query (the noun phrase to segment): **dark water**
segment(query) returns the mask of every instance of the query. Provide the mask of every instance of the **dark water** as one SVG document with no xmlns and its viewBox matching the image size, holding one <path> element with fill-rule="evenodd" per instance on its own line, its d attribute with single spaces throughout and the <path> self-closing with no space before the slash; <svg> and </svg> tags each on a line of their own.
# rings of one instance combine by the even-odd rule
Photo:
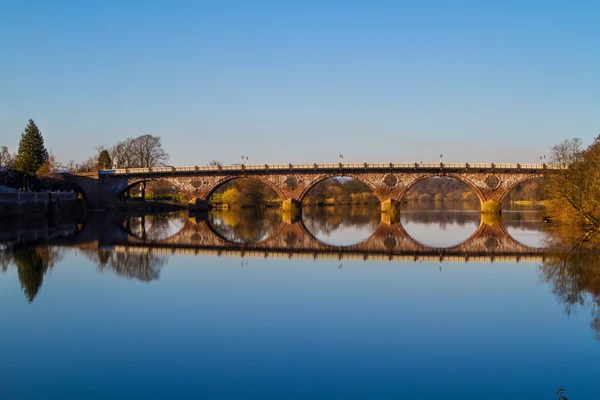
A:
<svg viewBox="0 0 600 400">
<path fill-rule="evenodd" d="M 559 268 L 542 249 L 546 241 L 539 214 L 532 210 L 506 210 L 500 220 L 482 218 L 478 212 L 460 206 L 447 209 L 412 206 L 402 210 L 399 220 L 386 220 L 376 208 L 305 208 L 301 222 L 276 210 L 211 213 L 207 216 L 147 216 L 91 215 L 87 221 L 66 221 L 2 227 L 0 258 L 0 398 L 348 398 L 463 399 L 553 399 L 560 384 L 570 399 L 600 399 L 600 356 L 598 299 L 600 274 L 586 268 L 585 274 Z"/>
</svg>

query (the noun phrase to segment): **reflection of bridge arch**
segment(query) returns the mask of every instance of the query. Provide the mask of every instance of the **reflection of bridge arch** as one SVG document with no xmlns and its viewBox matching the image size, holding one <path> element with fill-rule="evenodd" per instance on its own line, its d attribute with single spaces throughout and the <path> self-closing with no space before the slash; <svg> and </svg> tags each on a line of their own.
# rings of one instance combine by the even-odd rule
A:
<svg viewBox="0 0 600 400">
<path fill-rule="evenodd" d="M 180 231 L 169 237 L 155 241 L 143 240 L 130 234 L 125 243 L 114 244 L 138 244 L 145 243 L 151 246 L 230 248 L 236 247 L 268 251 L 270 249 L 286 249 L 290 251 L 309 251 L 313 250 L 324 251 L 359 252 L 396 253 L 415 252 L 421 254 L 458 254 L 479 253 L 484 254 L 500 252 L 507 253 L 537 252 L 541 250 L 523 244 L 514 239 L 500 222 L 490 224 L 482 220 L 477 229 L 471 236 L 460 244 L 449 247 L 434 247 L 425 245 L 413 239 L 399 222 L 388 224 L 382 221 L 375 231 L 366 239 L 357 244 L 346 246 L 337 246 L 324 243 L 315 237 L 301 221 L 290 224 L 283 221 L 275 232 L 268 237 L 258 242 L 252 243 L 237 243 L 229 240 L 218 233 L 206 219 L 196 220 L 189 219 Z"/>
</svg>

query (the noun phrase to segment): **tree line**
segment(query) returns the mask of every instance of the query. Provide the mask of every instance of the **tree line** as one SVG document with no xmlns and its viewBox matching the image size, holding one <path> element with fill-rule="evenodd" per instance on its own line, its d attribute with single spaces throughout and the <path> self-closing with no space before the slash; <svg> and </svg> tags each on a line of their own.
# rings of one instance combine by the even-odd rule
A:
<svg viewBox="0 0 600 400">
<path fill-rule="evenodd" d="M 59 171 L 74 172 L 96 171 L 101 169 L 122 168 L 151 167 L 163 165 L 168 161 L 169 156 L 162 146 L 162 141 L 160 137 L 149 135 L 143 135 L 133 138 L 128 138 L 109 147 L 101 146 L 96 148 L 97 152 L 83 161 L 78 163 L 72 160 L 65 164 L 58 162 L 53 154 L 46 148 L 43 136 L 39 128 L 31 118 L 21 135 L 17 153 L 11 153 L 6 145 L 0 146 L 0 184 L 15 187 L 22 187 L 36 181 L 50 178 Z"/>
<path fill-rule="evenodd" d="M 162 148 L 162 138 L 150 135 L 142 135 L 134 138 L 128 138 L 119 142 L 108 148 L 102 146 L 96 147 L 97 153 L 80 163 L 76 164 L 74 160 L 69 161 L 65 169 L 72 172 L 81 172 L 117 168 L 146 168 L 165 165 L 169 158 L 169 154 Z"/>
</svg>

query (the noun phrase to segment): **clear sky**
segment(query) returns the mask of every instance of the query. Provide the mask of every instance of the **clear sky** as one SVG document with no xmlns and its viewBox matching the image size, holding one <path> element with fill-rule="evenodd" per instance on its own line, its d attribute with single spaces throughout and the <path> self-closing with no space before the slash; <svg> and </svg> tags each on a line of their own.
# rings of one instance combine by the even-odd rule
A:
<svg viewBox="0 0 600 400">
<path fill-rule="evenodd" d="M 567 138 L 580 137 L 589 142 L 600 133 L 600 2 L 596 1 L 261 1 L 38 1 L 0 0 L 0 142 L 14 151 L 29 117 L 36 120 L 49 148 L 61 162 L 87 159 L 97 145 L 110 145 L 123 138 L 147 134 L 162 136 L 173 165 L 202 165 L 215 158 L 225 163 L 237 163 L 244 154 L 251 163 L 335 162 L 341 152 L 346 162 L 436 162 L 441 152 L 446 162 L 535 162 L 555 144 Z"/>
</svg>

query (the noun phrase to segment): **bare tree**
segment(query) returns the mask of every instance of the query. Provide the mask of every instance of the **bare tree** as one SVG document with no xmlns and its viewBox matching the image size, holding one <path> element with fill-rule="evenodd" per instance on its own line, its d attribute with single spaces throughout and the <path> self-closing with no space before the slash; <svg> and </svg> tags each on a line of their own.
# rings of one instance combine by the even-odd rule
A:
<svg viewBox="0 0 600 400">
<path fill-rule="evenodd" d="M 134 139 L 128 138 L 110 147 L 109 154 L 113 163 L 113 167 L 118 168 L 130 168 L 137 167 L 135 160 L 134 153 Z"/>
<path fill-rule="evenodd" d="M 135 168 L 139 167 L 144 168 L 152 167 L 162 165 L 168 160 L 169 156 L 162 147 L 162 142 L 161 138 L 150 135 L 145 135 L 135 138 L 128 138 L 116 144 L 110 148 L 109 153 L 114 168 Z"/>
<path fill-rule="evenodd" d="M 133 144 L 134 158 L 138 167 L 145 168 L 163 165 L 168 160 L 169 156 L 162 147 L 162 143 L 161 138 L 150 135 L 143 135 L 133 140 Z"/>
<path fill-rule="evenodd" d="M 36 173 L 36 176 L 41 179 L 45 179 L 53 177 L 58 171 L 60 165 L 56 161 L 54 156 L 51 152 L 48 157 L 48 158 Z"/>
<path fill-rule="evenodd" d="M 545 178 L 545 189 L 550 201 L 546 208 L 549 215 L 567 225 L 584 226 L 600 229 L 600 136 L 587 148 L 582 150 L 580 140 L 576 139 L 563 142 L 552 149 L 552 160 L 566 168 L 548 173 Z"/>
<path fill-rule="evenodd" d="M 1 146 L 0 149 L 0 167 L 11 168 L 13 167 L 14 161 L 14 156 L 10 154 L 9 149 L 5 146 Z"/>
<path fill-rule="evenodd" d="M 75 172 L 83 172 L 96 171 L 98 168 L 98 160 L 96 156 L 91 156 L 87 158 L 87 159 L 80 163 L 75 165 Z"/>
</svg>

